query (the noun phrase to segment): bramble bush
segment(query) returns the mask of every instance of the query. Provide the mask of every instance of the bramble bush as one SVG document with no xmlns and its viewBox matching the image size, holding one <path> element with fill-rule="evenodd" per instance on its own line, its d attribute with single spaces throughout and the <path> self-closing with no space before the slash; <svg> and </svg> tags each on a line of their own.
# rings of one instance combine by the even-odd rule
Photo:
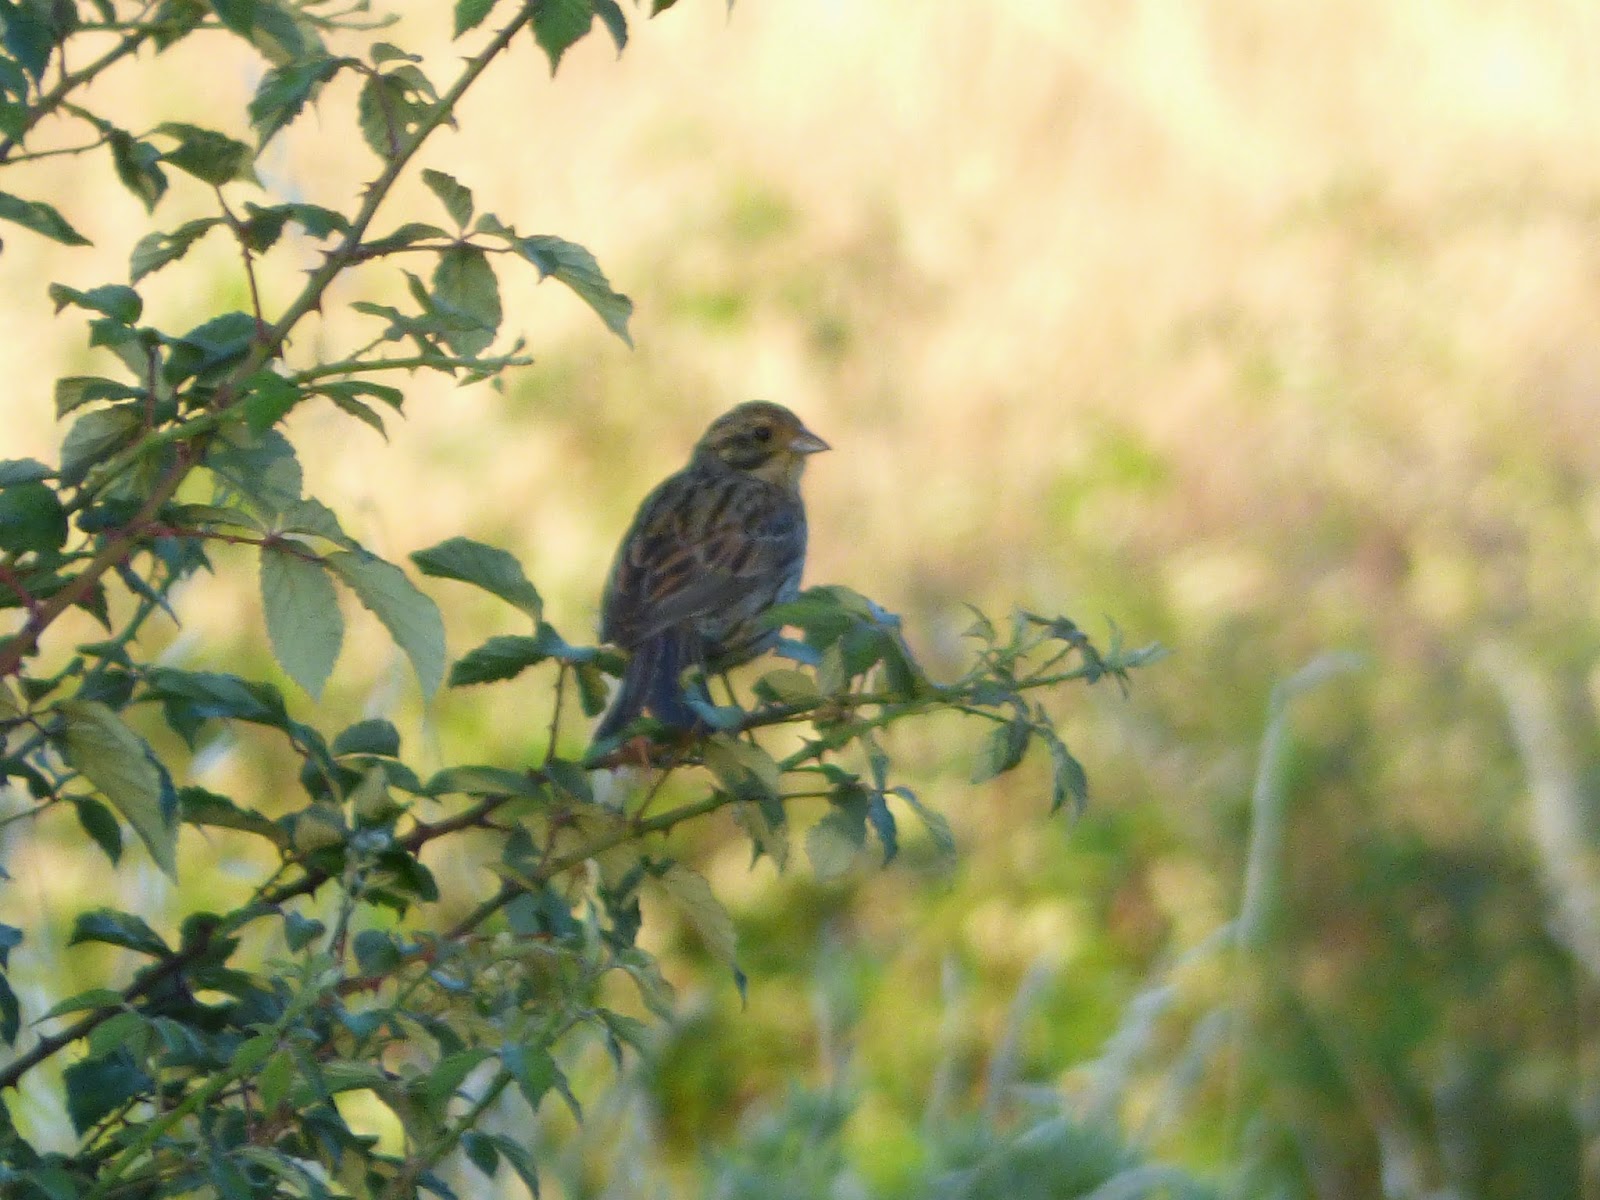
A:
<svg viewBox="0 0 1600 1200">
<path fill-rule="evenodd" d="M 511 1171 L 535 1190 L 542 1167 L 532 1147 L 486 1119 L 505 1096 L 584 1111 L 563 1067 L 573 1045 L 603 1043 L 621 1064 L 673 1002 L 656 962 L 637 943 L 644 892 L 669 899 L 742 987 L 732 923 L 704 878 L 674 858 L 669 833 L 726 809 L 756 855 L 788 862 L 793 797 L 823 806 L 803 836 L 812 869 L 833 876 L 869 852 L 891 860 L 908 816 L 953 852 L 945 820 L 899 782 L 879 732 L 930 713 L 967 713 L 979 723 L 974 780 L 1009 772 L 1031 751 L 1049 756 L 1055 787 L 1041 809 L 1082 806 L 1087 783 L 1040 697 L 1129 671 L 1153 652 L 1095 648 L 1070 620 L 1022 612 L 1003 622 L 974 616 L 969 664 L 954 682 L 934 683 L 916 663 L 893 615 L 843 587 L 816 587 L 774 616 L 801 635 L 783 644 L 794 665 L 759 666 L 754 706 L 707 710 L 714 732 L 690 743 L 657 738 L 648 787 L 593 787 L 624 755 L 614 746 L 562 758 L 563 731 L 601 709 L 618 654 L 562 636 L 544 620 L 539 593 L 510 553 L 460 536 L 393 564 L 362 546 L 305 486 L 284 418 L 300 406 L 326 403 L 377 429 L 404 409 L 404 373 L 438 371 L 464 385 L 494 380 L 529 361 L 503 325 L 499 272 L 528 268 L 563 283 L 624 341 L 632 307 L 582 247 L 479 211 L 470 187 L 441 170 L 418 172 L 439 203 L 437 223 L 383 224 L 383 205 L 428 140 L 515 39 L 534 37 L 554 69 L 570 45 L 599 27 L 623 49 L 630 20 L 615 0 L 457 0 L 453 24 L 464 57 L 450 79 L 435 79 L 366 12 L 313 0 L 0 0 L 0 165 L 54 154 L 109 155 L 116 177 L 150 214 L 122 279 L 16 297 L 81 315 L 99 372 L 56 381 L 55 410 L 65 426 L 58 462 L 0 461 L 0 782 L 13 835 L 44 831 L 126 873 L 142 855 L 179 881 L 188 855 L 242 838 L 266 853 L 247 902 L 225 911 L 191 911 L 170 931 L 157 915 L 86 905 L 66 927 L 0 925 L 0 969 L 14 972 L 29 953 L 100 943 L 125 951 L 96 987 L 35 1002 L 0 972 L 0 1192 L 42 1198 L 452 1195 L 450 1181 Z M 458 762 L 424 776 L 395 723 L 371 718 L 338 730 L 318 723 L 318 706 L 344 640 L 346 591 L 382 623 L 435 705 L 479 702 L 434 694 L 541 672 L 555 713 L 540 762 Z M 249 143 L 197 122 L 127 129 L 94 108 L 94 84 L 112 71 L 158 73 L 170 48 L 191 39 L 244 39 L 266 63 L 248 108 Z M 245 561 L 218 546 L 248 547 L 258 573 L 262 631 L 293 696 L 270 680 L 162 664 L 150 650 L 152 621 L 183 618 L 180 583 Z M 273 197 L 254 166 L 340 76 L 358 79 L 353 111 L 324 102 L 318 119 L 361 138 L 373 166 L 343 209 Z M 157 272 L 178 272 L 203 238 L 232 244 L 247 306 L 181 329 L 158 325 L 140 289 Z M 298 770 L 298 793 L 225 795 L 186 783 L 192 755 L 220 725 L 257 726 Z M 527 633 L 495 637 L 449 663 L 442 611 L 419 574 L 447 601 L 460 583 L 498 597 Z M 305 356 L 338 279 L 377 271 L 394 281 L 394 303 L 349 302 L 371 332 L 364 342 Z M 85 244 L 60 198 L 0 194 L 0 215 L 21 235 Z M 265 262 L 308 239 L 321 249 L 297 294 L 278 306 L 257 283 Z M 22 1084 L 58 1092 L 76 1144 L 42 1145 L 17 1101 Z M 486 895 L 446 897 L 424 858 L 447 851 L 481 865 Z M 344 1097 L 373 1097 L 404 1133 L 398 1149 L 351 1125 Z M 166 229 L 159 214 L 168 191 L 202 197 L 210 213 Z M 72 610 L 90 615 L 104 635 L 74 644 Z"/>
</svg>

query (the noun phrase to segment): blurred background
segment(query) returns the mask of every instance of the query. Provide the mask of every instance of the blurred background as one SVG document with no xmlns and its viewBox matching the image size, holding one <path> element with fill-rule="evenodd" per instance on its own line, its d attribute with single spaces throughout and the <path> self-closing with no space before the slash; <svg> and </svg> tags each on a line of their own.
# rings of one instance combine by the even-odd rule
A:
<svg viewBox="0 0 1600 1200">
<path fill-rule="evenodd" d="M 519 229 L 580 241 L 635 304 L 630 352 L 565 290 L 506 271 L 506 314 L 539 359 L 499 392 L 416 379 L 387 443 L 333 411 L 299 410 L 289 422 L 313 492 L 387 557 L 463 532 L 515 552 L 569 639 L 592 638 L 605 565 L 634 507 L 719 411 L 752 395 L 787 403 L 836 447 L 810 469 L 811 583 L 846 583 L 904 615 L 910 643 L 936 675 L 958 669 L 969 601 L 998 615 L 1023 606 L 1175 651 L 1132 683 L 1068 691 L 1055 702 L 1093 790 L 1086 816 L 1047 818 L 1048 763 L 969 786 L 977 729 L 941 725 L 892 742 L 906 780 L 952 820 L 960 850 L 952 864 L 912 838 L 898 862 L 819 885 L 800 862 L 781 877 L 722 826 L 680 839 L 737 917 L 749 1005 L 670 913 L 650 913 L 647 934 L 681 990 L 682 1017 L 578 1137 L 557 1130 L 566 1196 L 751 1195 L 761 1146 L 799 1146 L 822 1173 L 792 1195 L 924 1196 L 929 1169 L 1058 1113 L 1242 1196 L 1600 1197 L 1600 814 L 1595 811 L 1600 508 L 1600 10 L 1578 0 L 1133 0 L 808 0 L 683 0 L 616 54 L 602 35 L 576 46 L 553 81 L 531 41 L 496 68 L 426 155 Z M 7 189 L 53 200 L 97 245 L 73 251 L 9 230 L 0 264 L 3 456 L 55 455 L 50 382 L 91 364 L 79 319 L 51 317 L 43 287 L 120 280 L 143 218 L 98 158 L 17 167 Z M 548 717 L 538 681 L 444 695 L 426 717 L 375 621 L 357 617 L 326 710 L 392 714 L 446 759 L 514 762 L 537 753 Z M 243 558 L 185 596 L 173 660 L 274 674 L 251 628 L 253 573 Z M 325 115 L 279 140 L 262 175 L 272 195 L 343 206 L 373 165 L 352 131 Z M 260 64 L 243 55 L 174 63 L 169 92 L 120 96 L 125 125 L 195 115 L 239 135 Z M 220 238 L 145 286 L 147 311 L 177 325 L 245 302 L 238 266 Z M 237 742 L 195 765 L 250 796 L 289 782 L 269 743 Z M 438 589 L 455 654 L 513 625 L 498 605 Z M 429 65 L 449 71 L 448 6 L 410 3 L 397 42 L 435 45 Z M 366 340 L 349 317 L 333 313 L 292 348 L 298 363 Z M 1074 1195 L 1054 1159 L 1000 1188 L 1012 1197 Z M 42 898 L 88 885 L 84 877 L 13 863 L 19 890 Z M 334 300 L 393 297 L 399 273 L 385 266 L 349 281 Z M 283 303 L 315 249 L 280 252 L 266 301 Z M 437 218 L 433 198 L 414 186 L 377 223 Z M 173 188 L 158 227 L 207 211 L 209 196 Z M 226 861 L 190 888 L 243 886 Z M 1273 694 L 1311 663 L 1318 685 Z"/>
</svg>

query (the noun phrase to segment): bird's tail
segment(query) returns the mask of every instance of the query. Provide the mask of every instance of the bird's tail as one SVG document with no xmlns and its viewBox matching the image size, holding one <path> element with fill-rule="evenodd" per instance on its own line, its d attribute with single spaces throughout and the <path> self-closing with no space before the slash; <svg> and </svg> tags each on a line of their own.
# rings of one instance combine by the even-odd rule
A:
<svg viewBox="0 0 1600 1200">
<path fill-rule="evenodd" d="M 701 722 L 687 701 L 680 678 L 685 668 L 698 663 L 694 635 L 670 628 L 644 640 L 635 648 L 624 673 L 620 690 L 593 734 L 596 742 L 610 738 L 647 710 L 665 725 L 686 731 L 694 728 Z M 700 683 L 699 688 L 702 698 L 709 699 Z"/>
</svg>

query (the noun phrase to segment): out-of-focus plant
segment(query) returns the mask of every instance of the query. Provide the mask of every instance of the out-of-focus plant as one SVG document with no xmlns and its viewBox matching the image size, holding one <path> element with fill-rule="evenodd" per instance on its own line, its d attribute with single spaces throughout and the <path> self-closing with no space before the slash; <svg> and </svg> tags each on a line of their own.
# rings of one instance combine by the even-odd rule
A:
<svg viewBox="0 0 1600 1200">
<path fill-rule="evenodd" d="M 349 591 L 385 626 L 430 697 L 447 679 L 444 618 L 408 572 L 361 546 L 305 487 L 283 419 L 300 405 L 328 402 L 374 428 L 404 405 L 397 374 L 429 370 L 477 383 L 529 361 L 503 336 L 498 264 L 521 261 L 567 285 L 625 340 L 631 308 L 583 248 L 479 212 L 471 189 L 445 172 L 421 171 L 441 221 L 384 227 L 379 212 L 418 151 L 515 38 L 534 37 L 554 66 L 598 21 L 621 49 L 629 21 L 615 0 L 458 0 L 453 15 L 465 58 L 441 81 L 361 11 L 310 0 L 2 0 L 0 166 L 60 153 L 108 155 L 120 180 L 154 217 L 168 190 L 203 189 L 212 212 L 138 239 L 125 278 L 86 288 L 49 285 L 48 302 L 82 312 L 103 373 L 59 379 L 54 404 L 67 426 L 58 463 L 0 462 L 0 735 L 8 824 L 40 827 L 71 814 L 85 853 L 125 870 L 141 852 L 178 879 L 195 830 L 255 844 L 265 865 L 238 908 L 190 912 L 172 937 L 152 914 L 87 906 L 66 929 L 0 926 L 0 1097 L 43 1075 L 56 1081 L 77 1139 L 70 1148 L 35 1146 L 10 1108 L 0 1108 L 0 1191 L 30 1197 L 447 1195 L 462 1165 L 538 1182 L 534 1151 L 485 1120 L 506 1094 L 583 1109 L 562 1067 L 568 1045 L 597 1038 L 620 1060 L 671 1002 L 655 960 L 637 945 L 641 893 L 668 897 L 739 979 L 733 926 L 705 879 L 674 858 L 665 836 L 678 825 L 728 809 L 757 853 L 787 863 L 793 803 L 821 804 L 804 846 L 819 875 L 838 873 L 870 842 L 889 860 L 909 812 L 948 850 L 946 823 L 897 780 L 878 731 L 927 713 L 966 713 L 990 727 L 977 752 L 977 780 L 1008 772 L 1037 744 L 1054 767 L 1050 811 L 1085 798 L 1085 777 L 1039 697 L 1139 666 L 1151 651 L 1099 650 L 1067 619 L 1019 614 L 1009 624 L 973 623 L 971 664 L 953 683 L 931 682 L 908 651 L 895 618 L 846 588 L 816 588 L 773 616 L 803 634 L 786 647 L 798 665 L 765 672 L 753 708 L 706 708 L 706 737 L 657 741 L 649 789 L 593 788 L 629 756 L 614 748 L 562 758 L 563 725 L 600 709 L 615 653 L 569 642 L 544 621 L 539 593 L 507 552 L 461 537 L 411 556 L 422 575 L 469 584 L 505 601 L 531 631 L 493 638 L 448 667 L 449 684 L 466 687 L 546 671 L 554 705 L 542 761 L 453 764 L 422 778 L 390 721 L 370 718 L 336 731 L 299 718 L 273 682 L 156 663 L 145 632 L 220 544 L 253 548 L 266 638 L 286 677 L 316 701 L 330 678 L 344 637 L 339 593 Z M 250 144 L 196 122 L 126 129 L 94 108 L 92 84 L 110 70 L 157 70 L 177 42 L 242 37 L 270 63 L 249 104 Z M 359 79 L 352 112 L 324 102 L 323 122 L 346 122 L 372 155 L 372 175 L 344 209 L 273 199 L 255 176 L 256 158 L 342 75 Z M 175 271 L 203 237 L 232 242 L 248 306 L 179 330 L 148 323 L 141 285 L 156 272 Z M 227 795 L 183 784 L 191 751 L 221 722 L 268 730 L 299 770 L 296 796 Z M 3 973 L 17 946 L 51 941 L 119 947 L 140 965 L 87 990 L 23 1004 Z M 288 343 L 317 321 L 340 277 L 423 262 L 431 272 L 402 271 L 405 301 L 350 305 L 372 322 L 370 337 L 307 362 Z M 451 923 L 424 855 L 444 847 L 488 866 L 501 883 Z M 288 303 L 269 304 L 257 274 L 293 225 L 324 249 Z M 0 192 L 0 219 L 71 247 L 85 240 L 58 205 Z M 404 1133 L 397 1149 L 353 1127 L 346 1099 L 371 1097 Z M 71 610 L 89 613 L 105 636 L 77 642 Z M 632 980 L 638 1001 L 621 1004 L 616 978 Z"/>
</svg>

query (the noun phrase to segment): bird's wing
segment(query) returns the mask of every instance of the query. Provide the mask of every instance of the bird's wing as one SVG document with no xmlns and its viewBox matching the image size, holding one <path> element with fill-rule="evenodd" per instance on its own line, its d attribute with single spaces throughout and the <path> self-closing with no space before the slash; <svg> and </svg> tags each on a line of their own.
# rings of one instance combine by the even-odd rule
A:
<svg viewBox="0 0 1600 1200">
<path fill-rule="evenodd" d="M 714 613 L 744 596 L 763 580 L 787 575 L 805 550 L 804 512 L 798 499 L 765 482 L 734 474 L 706 475 L 691 468 L 668 479 L 646 500 L 623 542 L 611 574 L 602 615 L 602 637 L 630 646 L 683 622 Z"/>
</svg>

